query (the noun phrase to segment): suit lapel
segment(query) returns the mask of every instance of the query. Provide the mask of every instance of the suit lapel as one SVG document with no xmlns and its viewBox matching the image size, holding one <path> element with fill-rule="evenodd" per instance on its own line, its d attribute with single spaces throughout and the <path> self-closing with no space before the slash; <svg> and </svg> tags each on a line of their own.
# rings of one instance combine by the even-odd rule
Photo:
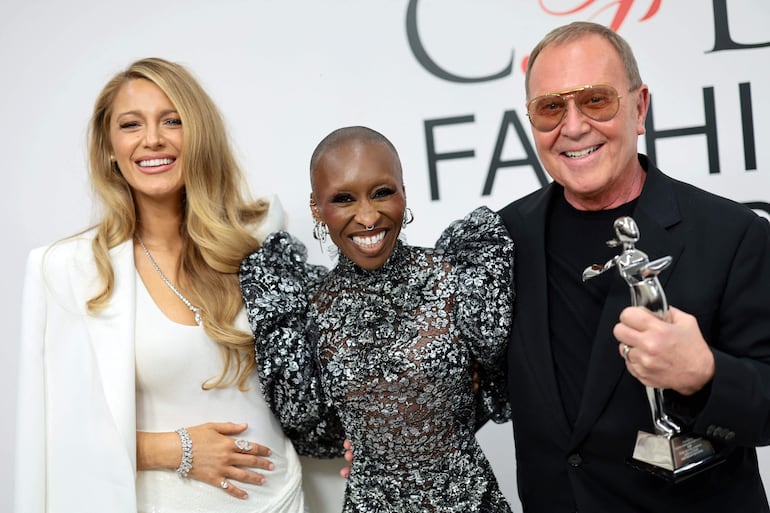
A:
<svg viewBox="0 0 770 513">
<path fill-rule="evenodd" d="M 525 268 L 527 272 L 515 270 L 516 282 L 515 289 L 523 292 L 517 296 L 514 323 L 514 343 L 521 345 L 514 354 L 523 356 L 526 360 L 523 364 L 532 369 L 543 369 L 532 374 L 537 383 L 533 390 L 537 390 L 540 395 L 539 399 L 531 399 L 542 401 L 547 409 L 553 412 L 553 427 L 557 427 L 562 433 L 567 434 L 570 430 L 569 423 L 565 415 L 556 379 L 550 340 L 548 308 L 545 243 L 545 234 L 548 209 L 555 187 L 550 185 L 530 201 L 521 204 L 516 214 L 519 218 L 515 223 L 517 233 L 511 233 L 516 245 L 516 268 Z"/>
</svg>

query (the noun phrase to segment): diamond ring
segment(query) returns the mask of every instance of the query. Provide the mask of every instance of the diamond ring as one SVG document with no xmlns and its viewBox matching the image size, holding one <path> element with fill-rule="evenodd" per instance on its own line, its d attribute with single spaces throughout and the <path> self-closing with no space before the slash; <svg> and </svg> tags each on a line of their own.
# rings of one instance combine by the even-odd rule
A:
<svg viewBox="0 0 770 513">
<path fill-rule="evenodd" d="M 236 441 L 235 439 L 235 445 L 239 450 L 242 453 L 250 451 L 253 447 L 251 443 L 249 441 L 241 439 L 237 439 Z"/>
</svg>

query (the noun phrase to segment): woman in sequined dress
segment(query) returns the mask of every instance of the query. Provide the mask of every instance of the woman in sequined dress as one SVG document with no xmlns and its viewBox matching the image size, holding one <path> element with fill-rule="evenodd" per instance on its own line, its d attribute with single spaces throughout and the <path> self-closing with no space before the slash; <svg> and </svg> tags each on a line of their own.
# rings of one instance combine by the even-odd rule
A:
<svg viewBox="0 0 770 513">
<path fill-rule="evenodd" d="M 91 118 L 89 152 L 92 185 L 103 210 L 96 227 L 32 252 L 28 261 L 22 312 L 22 341 L 20 349 L 15 509 L 19 513 L 304 513 L 301 470 L 296 452 L 262 398 L 254 369 L 254 345 L 243 308 L 237 275 L 242 258 L 257 249 L 266 234 L 282 226 L 283 211 L 275 201 L 249 201 L 241 191 L 241 174 L 227 140 L 223 121 L 210 98 L 184 66 L 153 57 L 137 61 L 111 79 L 98 95 Z"/>
<path fill-rule="evenodd" d="M 400 162 L 394 146 L 381 134 L 365 127 L 348 127 L 334 131 L 319 144 L 311 159 L 311 208 L 316 224 L 313 236 L 323 241 L 328 235 L 339 250 L 337 265 L 331 271 L 307 263 L 304 245 L 283 231 L 269 236 L 260 250 L 245 259 L 241 268 L 241 287 L 257 347 L 258 368 L 266 399 L 300 452 L 317 456 L 339 456 L 343 438 L 351 440 L 355 453 L 345 495 L 344 513 L 395 512 L 507 512 L 511 511 L 475 438 L 477 427 L 490 418 L 503 423 L 509 415 L 500 369 L 511 318 L 513 244 L 496 214 L 482 206 L 444 231 L 435 250 L 409 246 L 399 239 L 400 230 L 413 218 L 407 207 Z M 482 387 L 474 394 L 472 368 L 477 364 Z"/>
</svg>

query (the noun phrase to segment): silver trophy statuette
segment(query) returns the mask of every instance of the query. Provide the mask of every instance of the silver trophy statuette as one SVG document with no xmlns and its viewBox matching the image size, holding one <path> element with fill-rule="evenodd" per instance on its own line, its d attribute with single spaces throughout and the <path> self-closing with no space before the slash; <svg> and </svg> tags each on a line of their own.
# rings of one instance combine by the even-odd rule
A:
<svg viewBox="0 0 770 513">
<path fill-rule="evenodd" d="M 664 412 L 663 389 L 646 387 L 655 433 L 639 431 L 633 455 L 630 464 L 674 482 L 678 482 L 722 461 L 717 455 L 709 440 L 683 433 L 684 429 Z M 640 236 L 635 220 L 630 217 L 620 217 L 613 223 L 616 239 L 606 241 L 609 247 L 623 246 L 621 253 L 604 264 L 594 264 L 583 270 L 583 282 L 615 267 L 629 286 L 632 306 L 643 306 L 663 318 L 668 310 L 666 297 L 658 276 L 673 260 L 667 256 L 650 261 L 647 254 L 634 247 Z"/>
</svg>

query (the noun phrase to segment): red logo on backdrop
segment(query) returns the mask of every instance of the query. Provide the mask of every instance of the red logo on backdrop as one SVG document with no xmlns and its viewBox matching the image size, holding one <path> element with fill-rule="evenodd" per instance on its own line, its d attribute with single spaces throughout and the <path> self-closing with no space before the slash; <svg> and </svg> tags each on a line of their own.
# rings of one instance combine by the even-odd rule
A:
<svg viewBox="0 0 770 513">
<path fill-rule="evenodd" d="M 511 58 L 501 70 L 487 75 L 473 77 L 457 75 L 444 69 L 429 56 L 422 43 L 417 24 L 417 9 L 419 0 L 410 0 L 407 10 L 406 25 L 408 41 L 411 49 L 418 62 L 430 73 L 437 77 L 451 82 L 468 83 L 484 82 L 506 77 L 512 73 L 515 51 L 511 51 Z M 591 20 L 614 10 L 614 13 L 608 27 L 617 32 L 626 20 L 635 4 L 640 4 L 640 0 L 581 0 L 569 7 L 557 8 L 549 6 L 548 0 L 538 0 L 539 5 L 544 12 L 553 16 L 572 16 L 576 14 L 582 14 L 584 19 Z M 638 21 L 643 22 L 653 17 L 660 8 L 663 0 L 649 0 L 645 13 Z M 528 55 L 522 59 L 522 70 L 526 69 Z"/>
<path fill-rule="evenodd" d="M 607 26 L 617 32 L 623 24 L 635 3 L 640 3 L 635 0 L 616 0 L 608 1 L 586 0 L 574 7 L 565 9 L 549 8 L 546 0 L 539 0 L 540 7 L 547 13 L 556 16 L 566 16 L 580 13 L 587 14 L 590 10 L 590 14 L 586 19 L 591 20 L 602 14 L 606 11 L 616 10 L 612 20 Z M 653 17 L 658 12 L 663 0 L 652 0 L 646 12 L 639 21 L 645 21 Z"/>
<path fill-rule="evenodd" d="M 606 12 L 615 9 L 615 12 L 610 23 L 607 26 L 615 32 L 619 32 L 621 27 L 625 21 L 635 3 L 640 3 L 636 0 L 614 0 L 609 2 L 594 0 L 586 0 L 574 7 L 561 9 L 553 8 L 549 8 L 547 4 L 547 0 L 539 0 L 539 4 L 542 10 L 548 14 L 555 16 L 569 16 L 577 14 L 589 15 L 584 18 L 588 21 L 592 21 Z M 644 15 L 638 21 L 643 22 L 653 17 L 658 12 L 663 0 L 652 0 Z M 529 54 L 522 59 L 521 70 L 526 71 Z"/>
</svg>

